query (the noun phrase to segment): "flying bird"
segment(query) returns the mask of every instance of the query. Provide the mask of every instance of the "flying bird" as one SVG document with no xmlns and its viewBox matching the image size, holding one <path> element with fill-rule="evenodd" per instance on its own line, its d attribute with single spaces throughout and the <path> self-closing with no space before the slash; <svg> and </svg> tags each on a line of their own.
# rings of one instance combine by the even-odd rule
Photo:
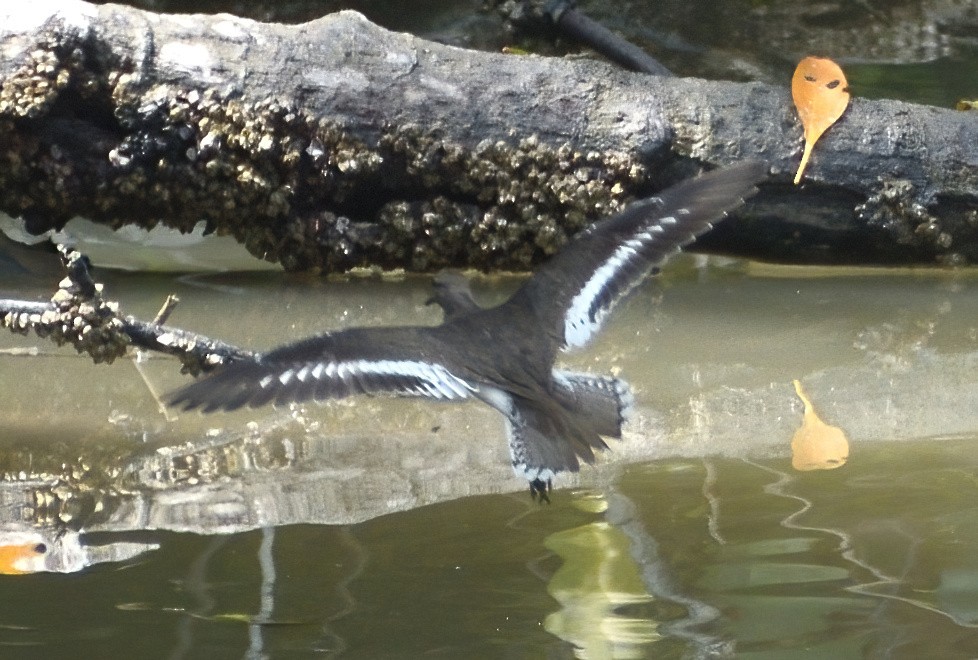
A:
<svg viewBox="0 0 978 660">
<path fill-rule="evenodd" d="M 441 306 L 445 317 L 441 325 L 350 328 L 306 338 L 245 359 L 236 360 L 168 396 L 168 405 L 207 412 L 311 400 L 321 401 L 357 395 L 414 396 L 446 401 L 480 400 L 499 411 L 505 418 L 513 471 L 528 480 L 532 496 L 547 500 L 554 476 L 561 471 L 578 471 L 581 462 L 594 463 L 595 450 L 608 449 L 603 437 L 619 438 L 633 401 L 628 383 L 615 377 L 569 372 L 554 368 L 558 352 L 583 346 L 593 337 L 617 302 L 660 264 L 752 194 L 768 169 L 764 163 L 748 161 L 704 174 L 630 205 L 623 212 L 588 227 L 526 281 L 508 300 L 492 308 L 482 308 L 475 300 L 464 277 L 451 272 L 435 277 L 430 302 Z"/>
</svg>

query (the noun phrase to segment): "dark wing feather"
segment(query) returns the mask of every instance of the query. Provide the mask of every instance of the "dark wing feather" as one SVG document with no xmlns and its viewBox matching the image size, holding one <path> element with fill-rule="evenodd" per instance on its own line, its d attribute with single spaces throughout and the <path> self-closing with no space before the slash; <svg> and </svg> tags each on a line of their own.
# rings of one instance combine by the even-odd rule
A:
<svg viewBox="0 0 978 660">
<path fill-rule="evenodd" d="M 617 301 L 671 254 L 707 230 L 728 211 L 756 192 L 755 184 L 765 176 L 768 167 L 764 163 L 749 161 L 717 170 L 678 184 L 653 197 L 634 203 L 621 213 L 597 224 L 584 231 L 525 283 L 511 300 L 513 304 L 528 305 L 534 309 L 547 330 L 555 332 L 562 349 L 584 345 L 600 327 L 602 320 Z"/>
<path fill-rule="evenodd" d="M 391 328 L 354 328 L 304 339 L 249 359 L 236 361 L 203 378 L 172 393 L 167 399 L 168 405 L 189 409 L 199 408 L 203 411 L 232 410 L 245 406 L 256 407 L 272 402 L 280 404 L 310 400 L 337 399 L 359 394 L 373 395 L 380 394 L 427 397 L 448 400 L 465 399 L 473 395 L 473 388 L 438 359 L 443 353 L 427 327 L 395 327 Z"/>
</svg>

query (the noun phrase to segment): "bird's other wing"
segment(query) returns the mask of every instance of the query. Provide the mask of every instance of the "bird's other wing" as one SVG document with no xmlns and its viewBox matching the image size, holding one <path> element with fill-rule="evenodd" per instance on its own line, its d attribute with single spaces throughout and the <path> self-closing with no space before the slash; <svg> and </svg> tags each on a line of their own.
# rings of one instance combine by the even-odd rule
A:
<svg viewBox="0 0 978 660">
<path fill-rule="evenodd" d="M 565 349 L 585 345 L 599 329 L 604 318 L 616 302 L 670 255 L 710 228 L 712 224 L 756 192 L 755 186 L 767 173 L 767 164 L 748 160 L 680 183 L 655 196 L 634 203 L 621 213 L 592 226 L 580 234 L 521 287 L 511 300 L 519 300 L 535 309 L 546 328 L 556 333 L 561 348 Z"/>
<path fill-rule="evenodd" d="M 197 409 L 208 412 L 302 401 L 336 399 L 359 394 L 378 395 L 418 396 L 444 400 L 466 399 L 473 395 L 473 388 L 436 358 L 442 353 L 432 341 L 428 327 L 381 327 L 377 328 L 353 328 L 304 339 L 261 354 L 252 359 L 238 360 L 170 394 L 166 399 L 168 405 L 188 410 Z"/>
</svg>

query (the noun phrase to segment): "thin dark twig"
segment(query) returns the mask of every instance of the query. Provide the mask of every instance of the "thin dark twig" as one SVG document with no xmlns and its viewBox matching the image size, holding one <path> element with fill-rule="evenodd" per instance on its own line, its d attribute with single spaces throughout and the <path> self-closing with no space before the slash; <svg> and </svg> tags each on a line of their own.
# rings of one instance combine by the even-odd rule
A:
<svg viewBox="0 0 978 660">
<path fill-rule="evenodd" d="M 638 46 L 628 41 L 576 9 L 569 0 L 557 0 L 545 6 L 545 12 L 559 30 L 568 36 L 587 45 L 612 61 L 627 69 L 662 76 L 674 76 L 670 70 Z"/>
</svg>

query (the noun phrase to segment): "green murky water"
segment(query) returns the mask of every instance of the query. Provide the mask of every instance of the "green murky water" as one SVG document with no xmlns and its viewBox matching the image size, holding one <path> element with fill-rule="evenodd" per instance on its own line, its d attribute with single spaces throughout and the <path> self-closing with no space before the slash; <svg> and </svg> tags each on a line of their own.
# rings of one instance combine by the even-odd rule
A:
<svg viewBox="0 0 978 660">
<path fill-rule="evenodd" d="M 17 655 L 92 657 L 308 657 L 341 652 L 348 657 L 796 657 L 971 657 L 978 649 L 978 381 L 978 279 L 973 271 L 851 271 L 781 268 L 685 258 L 634 293 L 588 350 L 567 356 L 564 366 L 625 376 L 637 392 L 637 414 L 598 466 L 559 481 L 552 506 L 535 505 L 508 469 L 501 419 L 490 409 L 399 400 L 361 399 L 336 405 L 166 419 L 152 397 L 185 381 L 168 358 L 97 366 L 34 338 L 0 335 L 0 468 L 8 477 L 0 488 L 1 561 L 18 546 L 45 543 L 48 565 L 77 573 L 0 576 L 0 645 Z M 163 295 L 174 290 L 183 300 L 170 322 L 256 348 L 344 324 L 436 323 L 424 278 L 323 281 L 271 273 L 177 276 L 102 273 L 108 295 L 136 316 L 151 317 Z M 803 416 L 790 380 L 801 379 L 821 418 L 844 429 L 852 446 L 847 465 L 832 471 L 796 472 L 790 466 L 790 441 Z M 502 298 L 518 279 L 478 279 L 476 289 L 484 302 Z M 44 298 L 44 282 L 10 279 L 2 295 Z"/>
</svg>

